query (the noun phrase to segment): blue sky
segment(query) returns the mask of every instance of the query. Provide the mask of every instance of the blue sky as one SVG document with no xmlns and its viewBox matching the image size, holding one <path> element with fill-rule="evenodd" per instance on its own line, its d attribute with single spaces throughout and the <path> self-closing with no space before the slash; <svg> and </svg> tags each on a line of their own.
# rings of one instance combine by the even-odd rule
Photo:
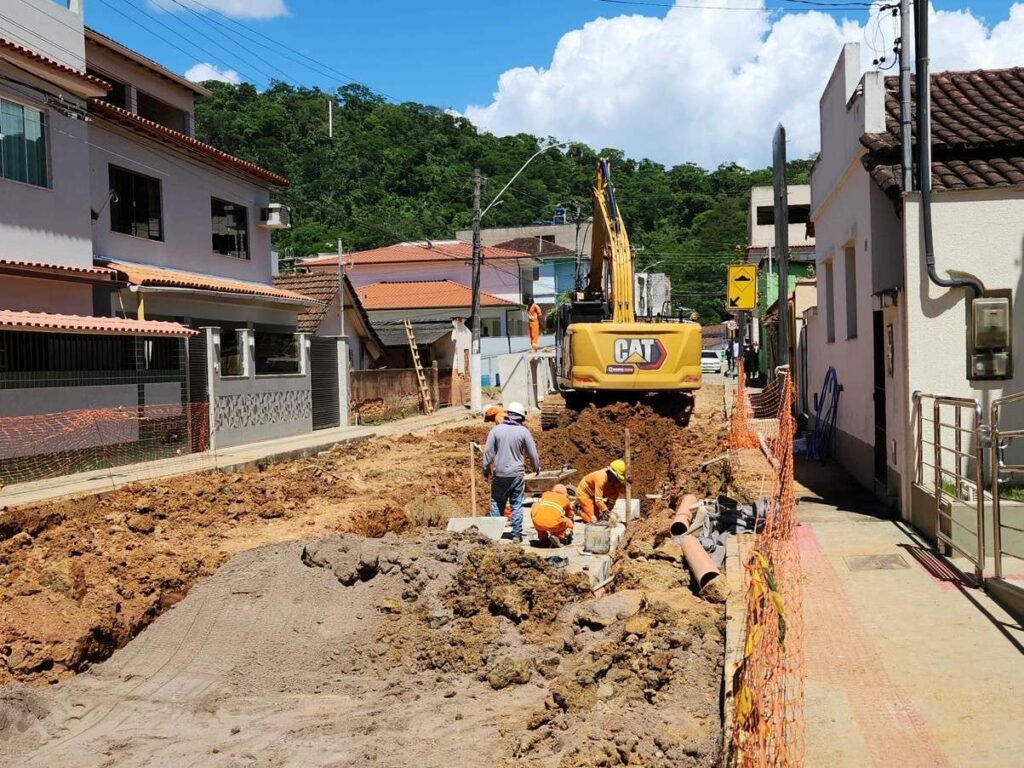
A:
<svg viewBox="0 0 1024 768">
<path fill-rule="evenodd" d="M 707 164 L 730 158 L 756 163 L 764 153 L 747 139 L 701 143 L 700 139 L 660 140 L 673 126 L 723 110 L 721 120 L 742 109 L 742 99 L 715 95 L 716 84 L 744 72 L 773 97 L 763 105 L 764 118 L 811 121 L 810 106 L 797 114 L 786 99 L 816 106 L 817 95 L 843 40 L 864 40 L 868 9 L 771 14 L 658 7 L 659 0 L 650 5 L 578 0 L 224 0 L 85 0 L 87 24 L 182 74 L 201 62 L 263 86 L 270 75 L 300 84 L 330 87 L 344 81 L 287 60 L 296 54 L 270 52 L 238 37 L 258 31 L 392 97 L 456 109 L 497 134 L 525 130 L 623 148 L 667 162 L 691 159 Z M 1007 0 L 939 0 L 933 6 L 940 11 L 959 11 L 939 18 L 935 46 L 948 42 L 950 67 L 1014 63 L 1018 46 L 986 40 L 993 25 L 1006 20 L 1012 3 Z M 874 18 L 866 30 L 884 40 L 892 37 L 892 23 L 886 15 Z M 679 0 L 683 4 L 760 6 L 763 0 Z M 815 131 L 808 128 L 799 150 L 811 149 Z M 802 8 L 784 0 L 769 0 L 769 7 Z M 691 79 L 698 90 L 685 91 L 674 86 Z M 669 113 L 673 122 L 651 121 L 651 116 Z M 975 35 L 960 34 L 966 17 Z M 234 18 L 230 21 L 207 10 L 211 6 Z M 735 89 L 751 91 L 749 82 L 740 79 Z M 635 115 L 635 123 L 619 114 L 625 109 Z M 1001 40 L 1019 29 L 1004 28 Z M 1024 4 L 1020 6 L 1020 23 L 1024 26 Z"/>
</svg>

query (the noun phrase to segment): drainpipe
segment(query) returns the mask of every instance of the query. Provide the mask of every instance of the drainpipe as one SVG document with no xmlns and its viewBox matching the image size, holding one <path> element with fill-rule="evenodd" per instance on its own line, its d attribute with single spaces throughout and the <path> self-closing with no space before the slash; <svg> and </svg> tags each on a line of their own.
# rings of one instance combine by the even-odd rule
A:
<svg viewBox="0 0 1024 768">
<path fill-rule="evenodd" d="M 915 36 L 917 56 L 916 78 L 918 155 L 918 182 L 921 195 L 921 211 L 927 272 L 932 283 L 942 288 L 956 288 L 961 287 L 971 289 L 976 297 L 984 296 L 985 288 L 979 278 L 970 275 L 953 278 L 943 278 L 937 274 L 935 260 L 931 212 L 931 131 L 930 108 L 930 83 L 928 45 L 928 2 L 915 2 Z"/>
</svg>

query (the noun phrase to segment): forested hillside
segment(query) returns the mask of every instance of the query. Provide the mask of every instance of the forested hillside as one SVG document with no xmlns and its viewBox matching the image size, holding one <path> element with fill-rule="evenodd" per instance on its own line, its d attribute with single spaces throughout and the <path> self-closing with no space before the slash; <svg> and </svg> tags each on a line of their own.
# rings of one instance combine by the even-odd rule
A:
<svg viewBox="0 0 1024 768">
<path fill-rule="evenodd" d="M 325 250 L 340 236 L 350 249 L 364 249 L 407 239 L 452 239 L 455 230 L 470 226 L 472 173 L 477 166 L 488 179 L 483 197 L 485 205 L 544 140 L 525 134 L 501 138 L 478 132 L 468 120 L 425 105 L 391 103 L 358 85 L 338 89 L 333 116 L 334 139 L 328 137 L 328 93 L 279 83 L 261 93 L 252 86 L 207 82 L 214 95 L 196 106 L 197 137 L 290 178 L 291 186 L 277 197 L 292 208 L 293 229 L 274 233 L 276 246 L 299 256 Z M 735 261 L 745 244 L 747 192 L 751 185 L 772 183 L 770 169 L 750 170 L 728 163 L 710 172 L 690 163 L 668 168 L 650 161 L 625 158 L 620 151 L 574 145 L 566 151 L 551 150 L 532 163 L 485 219 L 484 226 L 516 225 L 551 218 L 554 207 L 580 201 L 587 216 L 595 156 L 609 156 L 620 203 L 641 266 L 652 265 L 672 276 L 676 304 L 695 308 L 705 324 L 721 318 L 726 264 Z M 811 161 L 801 159 L 790 164 L 790 183 L 806 183 Z"/>
</svg>

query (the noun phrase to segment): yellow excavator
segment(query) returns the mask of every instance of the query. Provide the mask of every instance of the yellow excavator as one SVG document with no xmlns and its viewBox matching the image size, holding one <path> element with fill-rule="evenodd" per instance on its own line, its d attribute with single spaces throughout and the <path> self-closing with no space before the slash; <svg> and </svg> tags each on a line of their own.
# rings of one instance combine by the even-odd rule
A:
<svg viewBox="0 0 1024 768">
<path fill-rule="evenodd" d="M 556 374 L 557 388 L 562 397 L 547 397 L 542 404 L 542 425 L 547 428 L 557 425 L 565 408 L 577 410 L 590 402 L 602 402 L 658 395 L 680 395 L 688 397 L 701 386 L 701 327 L 696 323 L 663 316 L 636 317 L 634 301 L 634 257 L 617 203 L 608 160 L 600 157 L 597 164 L 593 193 L 593 229 L 589 275 L 583 291 L 576 293 L 571 301 L 559 305 L 556 314 Z"/>
</svg>

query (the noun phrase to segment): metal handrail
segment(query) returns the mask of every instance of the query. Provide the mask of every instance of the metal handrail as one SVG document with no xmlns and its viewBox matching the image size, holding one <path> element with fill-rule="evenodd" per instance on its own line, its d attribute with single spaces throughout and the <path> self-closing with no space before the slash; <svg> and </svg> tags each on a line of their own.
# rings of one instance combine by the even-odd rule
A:
<svg viewBox="0 0 1024 768">
<path fill-rule="evenodd" d="M 918 484 L 923 484 L 925 466 L 933 471 L 936 509 L 936 542 L 959 552 L 974 561 L 976 575 L 980 583 L 983 579 L 985 558 L 984 535 L 984 460 L 987 431 L 984 422 L 984 411 L 978 399 L 945 395 L 941 393 L 925 393 L 919 390 L 913 393 L 917 425 L 916 477 Z M 959 492 L 960 484 L 965 478 L 962 473 L 963 459 L 974 460 L 974 483 L 976 491 L 976 526 L 974 531 L 953 517 L 952 508 L 948 514 L 943 510 L 942 497 L 949 494 L 943 490 L 943 479 L 950 478 Z M 953 541 L 952 527 L 948 536 L 943 530 L 943 521 L 976 535 L 976 552 L 969 552 Z M 975 437 L 976 454 L 964 449 L 964 434 Z M 974 414 L 973 428 L 964 427 L 963 412 L 968 409 Z M 943 421 L 942 407 L 954 408 L 953 423 Z M 931 446 L 933 464 L 925 461 L 923 448 L 926 444 Z M 924 399 L 932 400 L 931 418 L 924 417 Z M 954 468 L 943 467 L 943 456 L 952 453 Z M 931 423 L 931 441 L 924 438 L 924 421 Z M 954 446 L 945 445 L 942 438 L 951 432 Z"/>
<path fill-rule="evenodd" d="M 989 450 L 992 469 L 992 479 L 991 490 L 993 510 L 993 530 L 994 574 L 997 579 L 1003 579 L 1002 556 L 1006 554 L 1019 559 L 1024 558 L 1002 550 L 1002 532 L 1004 528 L 1020 531 L 1013 526 L 1003 525 L 1001 518 L 1001 502 L 999 484 L 1001 472 L 1015 472 L 1024 471 L 1024 465 L 1007 465 L 1002 463 L 1000 457 L 1001 445 L 1003 441 L 1024 437 L 1024 430 L 1018 429 L 999 430 L 1000 409 L 1009 404 L 1024 401 L 1024 392 L 993 399 L 989 409 Z"/>
</svg>

